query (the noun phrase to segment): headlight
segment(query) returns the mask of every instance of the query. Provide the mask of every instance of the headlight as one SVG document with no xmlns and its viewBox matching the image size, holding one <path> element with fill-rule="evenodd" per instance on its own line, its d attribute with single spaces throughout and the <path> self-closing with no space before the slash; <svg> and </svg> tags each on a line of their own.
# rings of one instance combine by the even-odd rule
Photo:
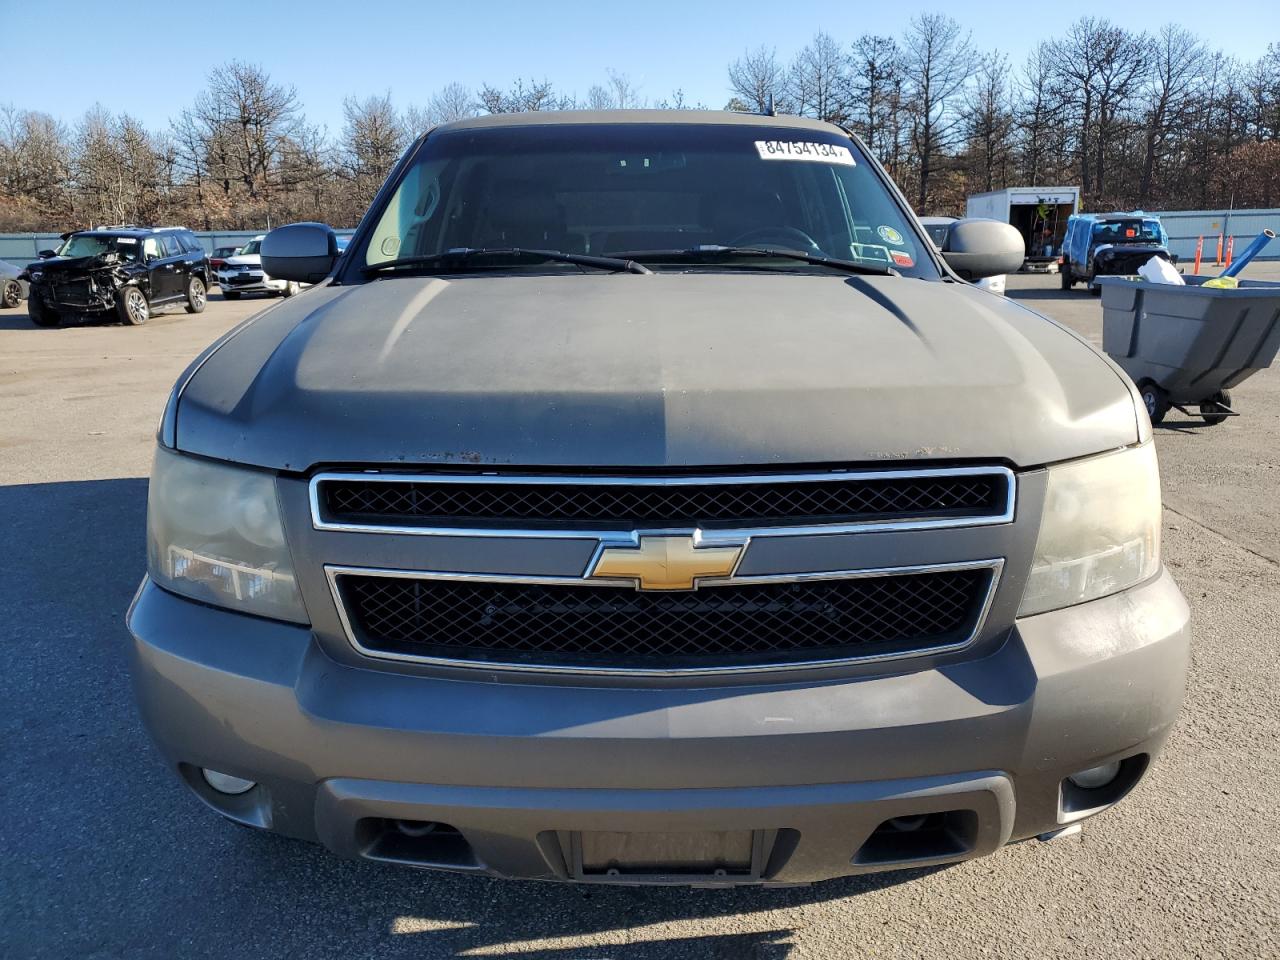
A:
<svg viewBox="0 0 1280 960">
<path fill-rule="evenodd" d="M 148 505 L 148 560 L 150 576 L 161 586 L 197 600 L 253 614 L 304 623 L 307 619 L 296 582 L 280 516 L 273 475 L 201 460 L 157 448 L 151 477 Z"/>
<path fill-rule="evenodd" d="M 1032 566 L 1018 615 L 1027 616 L 1103 597 L 1128 588 L 1157 574 L 1160 562 L 1161 501 L 1157 460 L 1152 441 L 1136 448 L 1049 468 L 1043 516 Z"/>
</svg>

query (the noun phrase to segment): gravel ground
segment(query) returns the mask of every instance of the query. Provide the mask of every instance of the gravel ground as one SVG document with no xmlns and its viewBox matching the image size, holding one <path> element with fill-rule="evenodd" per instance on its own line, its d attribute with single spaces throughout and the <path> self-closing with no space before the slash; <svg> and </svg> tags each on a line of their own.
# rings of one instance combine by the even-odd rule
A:
<svg viewBox="0 0 1280 960">
<path fill-rule="evenodd" d="M 970 957 L 1280 957 L 1280 711 L 1276 624 L 1280 608 L 1280 370 L 1261 373 L 1235 392 L 1241 416 L 1213 429 L 1174 417 L 1156 433 L 1166 492 L 1165 555 L 1193 608 L 1196 639 L 1185 712 L 1160 763 L 1135 795 L 1070 839 L 1012 846 L 990 858 L 928 872 L 890 874 L 785 890 L 585 889 L 422 873 L 338 859 L 318 848 L 234 828 L 201 808 L 163 767 L 137 721 L 125 664 L 122 616 L 143 569 L 145 493 L 153 430 L 171 382 L 203 345 L 263 305 L 260 301 L 225 302 L 215 295 L 204 315 L 170 314 L 136 330 L 107 325 L 36 331 L 21 310 L 0 312 L 0 503 L 6 522 L 0 559 L 0 606 L 14 656 L 0 673 L 0 740 L 6 775 L 0 783 L 0 957 L 431 957 L 484 956 L 627 960 L 654 958 Z M 1010 278 L 1011 296 L 1100 341 L 1099 301 L 1058 291 L 1056 276 Z M 1280 266 L 1265 266 L 1251 275 L 1280 277 Z"/>
</svg>

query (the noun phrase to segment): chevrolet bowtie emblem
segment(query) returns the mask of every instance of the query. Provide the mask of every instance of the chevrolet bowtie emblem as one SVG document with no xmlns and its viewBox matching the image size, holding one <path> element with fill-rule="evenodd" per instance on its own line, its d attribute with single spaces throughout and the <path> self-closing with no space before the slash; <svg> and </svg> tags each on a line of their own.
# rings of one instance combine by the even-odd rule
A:
<svg viewBox="0 0 1280 960">
<path fill-rule="evenodd" d="M 702 578 L 727 578 L 733 573 L 743 550 L 741 545 L 698 547 L 690 535 L 642 535 L 638 546 L 630 544 L 607 546 L 601 551 L 587 577 L 594 579 L 619 579 L 633 581 L 640 590 L 651 591 L 693 590 Z"/>
</svg>

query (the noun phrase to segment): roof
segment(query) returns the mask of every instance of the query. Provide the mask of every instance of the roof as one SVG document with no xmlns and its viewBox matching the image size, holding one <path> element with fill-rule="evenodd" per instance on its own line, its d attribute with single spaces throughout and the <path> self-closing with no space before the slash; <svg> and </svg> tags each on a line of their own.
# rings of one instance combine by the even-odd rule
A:
<svg viewBox="0 0 1280 960">
<path fill-rule="evenodd" d="M 1101 213 L 1083 213 L 1073 214 L 1071 219 L 1105 221 L 1115 219 L 1131 219 L 1138 218 L 1158 220 L 1160 215 L 1138 210 L 1140 211 Z"/>
<path fill-rule="evenodd" d="M 100 225 L 86 230 L 72 231 L 77 234 L 94 233 L 101 233 L 114 235 L 137 236 L 142 236 L 171 231 L 184 230 L 189 228 L 175 226 L 153 227 L 128 224 L 126 225 Z"/>
<path fill-rule="evenodd" d="M 715 125 L 801 129 L 813 131 L 843 133 L 839 127 L 819 120 L 792 116 L 772 116 L 721 111 L 699 110 L 647 110 L 572 111 L 537 111 L 514 113 L 494 114 L 447 123 L 436 129 L 451 131 L 501 127 L 580 124 L 666 124 Z"/>
<path fill-rule="evenodd" d="M 1081 189 L 1078 185 L 1074 186 L 1067 185 L 1057 186 L 1028 185 L 1029 186 L 1013 186 L 995 190 L 969 194 L 968 199 L 987 197 L 1019 193 L 1055 193 L 1073 192 L 1078 194 Z"/>
</svg>

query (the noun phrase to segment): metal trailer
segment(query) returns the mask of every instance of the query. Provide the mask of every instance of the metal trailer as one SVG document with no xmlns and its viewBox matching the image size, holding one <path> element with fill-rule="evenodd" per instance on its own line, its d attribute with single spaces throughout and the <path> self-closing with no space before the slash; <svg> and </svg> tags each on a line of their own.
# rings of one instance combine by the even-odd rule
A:
<svg viewBox="0 0 1280 960">
<path fill-rule="evenodd" d="M 1186 276 L 1186 286 L 1135 281 L 1119 277 L 1103 277 L 1096 281 L 1102 288 L 1103 348 L 1137 384 L 1153 423 L 1159 423 L 1172 406 L 1188 416 L 1200 415 L 1211 426 L 1238 414 L 1232 408 L 1230 390 L 1258 371 L 1270 366 L 1280 347 L 1280 282 L 1244 280 L 1234 289 L 1203 287 L 1208 277 Z"/>
<path fill-rule="evenodd" d="M 1068 217 L 1080 210 L 1080 188 L 1073 186 L 1030 186 L 1010 188 L 969 196 L 966 203 L 966 216 L 999 220 L 1011 224 L 1023 235 L 1027 253 L 1023 270 L 1055 272 Z"/>
</svg>

